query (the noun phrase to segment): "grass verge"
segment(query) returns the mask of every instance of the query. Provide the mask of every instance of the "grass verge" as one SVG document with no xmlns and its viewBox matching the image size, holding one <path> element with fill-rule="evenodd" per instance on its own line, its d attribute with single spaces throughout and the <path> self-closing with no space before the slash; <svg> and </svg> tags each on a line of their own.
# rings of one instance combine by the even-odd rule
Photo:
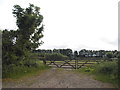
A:
<svg viewBox="0 0 120 90">
<path fill-rule="evenodd" d="M 79 72 L 80 72 L 84 74 L 93 75 L 94 77 L 94 79 L 107 83 L 111 83 L 112 84 L 116 87 L 118 87 L 118 67 L 117 63 L 113 61 L 114 62 L 105 62 L 98 64 L 94 64 L 84 67 L 81 68 L 76 71 Z"/>
<path fill-rule="evenodd" d="M 17 79 L 25 77 L 27 77 L 39 74 L 39 73 L 44 71 L 50 68 L 49 66 L 43 64 L 39 64 L 37 67 L 33 67 L 21 66 L 16 66 L 8 67 L 10 68 L 6 70 L 8 71 L 2 71 L 4 72 L 2 76 L 4 77 L 2 77 L 3 79 L 4 80 Z"/>
</svg>

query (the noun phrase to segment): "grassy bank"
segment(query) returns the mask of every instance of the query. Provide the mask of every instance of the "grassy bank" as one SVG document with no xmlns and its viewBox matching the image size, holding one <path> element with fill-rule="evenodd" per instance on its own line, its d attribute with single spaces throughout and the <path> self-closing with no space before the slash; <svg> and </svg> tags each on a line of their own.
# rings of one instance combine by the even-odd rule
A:
<svg viewBox="0 0 120 90">
<path fill-rule="evenodd" d="M 35 75 L 41 72 L 50 68 L 50 67 L 41 63 L 41 61 L 37 61 L 37 66 L 34 67 L 20 66 L 11 65 L 7 67 L 7 68 L 2 71 L 3 73 L 2 78 L 5 79 L 18 79 L 22 77 L 25 77 Z"/>
<path fill-rule="evenodd" d="M 77 71 L 85 74 L 92 75 L 93 75 L 95 79 L 103 82 L 110 83 L 116 86 L 118 86 L 118 66 L 117 62 L 113 62 L 115 61 L 111 62 L 105 62 L 98 64 L 96 64 L 88 66 L 81 68 L 78 70 Z"/>
</svg>

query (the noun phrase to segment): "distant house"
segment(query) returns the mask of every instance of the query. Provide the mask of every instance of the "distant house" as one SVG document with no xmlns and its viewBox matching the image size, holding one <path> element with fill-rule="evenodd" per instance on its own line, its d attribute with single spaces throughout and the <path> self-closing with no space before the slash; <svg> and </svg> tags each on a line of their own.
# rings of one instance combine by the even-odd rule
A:
<svg viewBox="0 0 120 90">
<path fill-rule="evenodd" d="M 98 55 L 94 54 L 91 56 L 95 57 Z"/>
</svg>

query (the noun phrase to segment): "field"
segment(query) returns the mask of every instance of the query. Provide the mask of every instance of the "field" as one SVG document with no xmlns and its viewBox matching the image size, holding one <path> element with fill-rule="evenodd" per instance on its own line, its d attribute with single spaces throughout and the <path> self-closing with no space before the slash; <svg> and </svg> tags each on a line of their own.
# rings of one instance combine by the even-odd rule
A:
<svg viewBox="0 0 120 90">
<path fill-rule="evenodd" d="M 84 66 L 90 66 L 92 64 L 96 64 L 102 62 L 98 60 L 99 61 L 95 60 L 97 61 L 93 60 L 66 60 L 62 61 L 46 61 L 46 64 L 50 66 L 54 66 L 61 67 L 66 68 L 64 67 L 74 69 L 78 69 Z"/>
</svg>

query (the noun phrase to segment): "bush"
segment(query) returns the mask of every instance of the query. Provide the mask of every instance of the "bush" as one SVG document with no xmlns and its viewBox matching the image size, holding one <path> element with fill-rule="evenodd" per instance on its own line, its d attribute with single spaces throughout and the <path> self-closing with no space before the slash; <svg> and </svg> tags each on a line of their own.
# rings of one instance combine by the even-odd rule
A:
<svg viewBox="0 0 120 90">
<path fill-rule="evenodd" d="M 118 82 L 120 86 L 120 82 L 117 81 L 119 80 L 118 73 L 118 63 L 115 61 L 110 62 L 112 61 L 107 61 L 109 62 L 104 62 L 90 66 L 87 66 L 79 69 L 79 72 L 82 72 L 87 74 L 91 74 L 95 76 L 94 78 L 97 80 L 99 80 L 103 82 L 110 83 L 111 83 L 116 86 L 118 86 Z"/>
<path fill-rule="evenodd" d="M 67 58 L 69 57 L 59 53 L 54 53 L 52 54 L 45 54 L 45 58 L 46 60 L 57 61 L 61 61 L 69 59 Z"/>
<path fill-rule="evenodd" d="M 2 69 L 2 78 L 13 78 L 14 79 L 22 77 L 27 75 L 31 75 L 41 71 L 49 68 L 49 66 L 41 64 L 40 65 L 36 67 L 32 67 L 24 66 L 25 65 L 21 66 L 17 66 L 14 64 L 12 64 L 8 66 L 4 66 Z"/>
<path fill-rule="evenodd" d="M 96 65 L 96 73 L 106 74 L 110 74 L 108 75 L 112 74 L 117 75 L 118 71 L 117 73 L 118 69 L 118 66 L 116 62 L 105 62 L 98 65 Z"/>
<path fill-rule="evenodd" d="M 116 86 L 118 86 L 118 66 L 117 62 L 111 61 L 113 62 L 108 61 L 110 62 L 105 62 L 95 65 L 94 69 L 95 67 L 95 71 L 91 72 L 96 76 L 96 79 L 101 81 L 111 83 Z"/>
</svg>

